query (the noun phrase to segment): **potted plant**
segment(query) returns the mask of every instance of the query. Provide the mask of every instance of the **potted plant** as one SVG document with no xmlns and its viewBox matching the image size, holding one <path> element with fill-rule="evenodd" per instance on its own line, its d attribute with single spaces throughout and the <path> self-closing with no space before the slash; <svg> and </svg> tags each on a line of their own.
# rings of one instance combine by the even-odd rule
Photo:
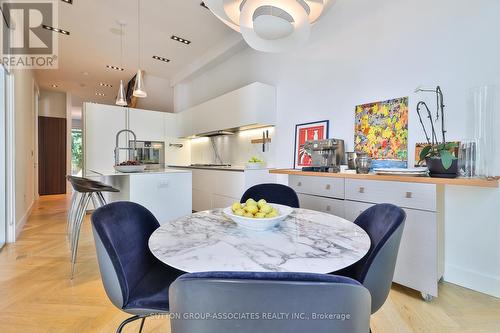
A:
<svg viewBox="0 0 500 333">
<path fill-rule="evenodd" d="M 434 123 L 431 112 L 426 103 L 421 100 L 417 105 L 417 112 L 422 127 L 425 134 L 428 145 L 423 148 L 420 154 L 420 163 L 425 160 L 431 177 L 448 178 L 456 178 L 458 174 L 458 159 L 454 156 L 452 152 L 458 145 L 454 142 L 446 142 L 445 118 L 444 109 L 445 107 L 443 94 L 441 89 L 438 85 L 436 89 L 417 89 L 417 91 L 432 92 L 436 94 L 437 102 L 436 121 L 441 120 L 442 141 L 440 143 L 435 130 Z M 431 129 L 430 133 L 430 137 L 422 119 L 421 112 L 422 107 L 426 108 L 427 116 L 429 120 Z"/>
<path fill-rule="evenodd" d="M 423 148 L 420 154 L 420 159 L 419 164 L 425 160 L 431 177 L 450 178 L 455 178 L 458 174 L 458 159 L 454 156 L 452 152 L 457 146 L 457 144 L 453 142 L 443 143 L 435 145 L 428 145 Z"/>
</svg>

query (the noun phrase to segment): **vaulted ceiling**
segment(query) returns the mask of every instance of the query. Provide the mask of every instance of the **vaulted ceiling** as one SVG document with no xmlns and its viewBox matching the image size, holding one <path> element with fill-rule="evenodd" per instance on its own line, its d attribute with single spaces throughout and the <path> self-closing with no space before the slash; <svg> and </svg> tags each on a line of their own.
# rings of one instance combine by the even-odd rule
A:
<svg viewBox="0 0 500 333">
<path fill-rule="evenodd" d="M 135 74 L 138 67 L 138 41 L 137 0 L 74 0 L 72 5 L 59 0 L 59 28 L 70 31 L 70 36 L 59 35 L 59 70 L 38 70 L 36 74 L 38 85 L 43 89 L 65 91 L 71 94 L 73 107 L 79 107 L 84 102 L 94 102 L 113 105 L 121 78 L 126 84 Z M 214 46 L 235 34 L 232 30 L 222 23 L 208 10 L 200 5 L 201 0 L 141 0 L 141 46 L 140 51 L 141 67 L 145 72 L 148 97 L 140 100 L 138 107 L 162 111 L 173 111 L 173 93 L 170 83 L 171 78 Z M 107 69 L 106 65 L 120 66 L 120 26 L 117 21 L 127 22 L 124 28 L 123 55 L 123 72 Z M 191 41 L 191 44 L 187 45 L 171 39 L 172 34 Z M 155 55 L 172 60 L 167 63 L 151 58 Z M 99 86 L 101 82 L 112 85 L 112 87 Z M 100 97 L 97 93 L 105 94 Z"/>
</svg>

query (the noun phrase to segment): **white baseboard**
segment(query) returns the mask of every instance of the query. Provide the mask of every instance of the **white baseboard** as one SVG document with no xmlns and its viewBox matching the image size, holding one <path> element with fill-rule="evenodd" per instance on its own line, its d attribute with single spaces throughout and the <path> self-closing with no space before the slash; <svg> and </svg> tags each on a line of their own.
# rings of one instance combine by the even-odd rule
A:
<svg viewBox="0 0 500 333">
<path fill-rule="evenodd" d="M 500 298 L 500 277 L 483 274 L 478 272 L 462 268 L 454 265 L 446 264 L 445 267 L 445 271 L 444 280 L 451 283 L 456 284 L 463 287 L 499 298 Z"/>
<path fill-rule="evenodd" d="M 33 201 L 27 210 L 23 217 L 16 222 L 15 231 L 15 238 L 13 242 L 15 242 L 19 236 L 23 228 L 30 216 L 34 205 L 35 201 Z"/>
</svg>

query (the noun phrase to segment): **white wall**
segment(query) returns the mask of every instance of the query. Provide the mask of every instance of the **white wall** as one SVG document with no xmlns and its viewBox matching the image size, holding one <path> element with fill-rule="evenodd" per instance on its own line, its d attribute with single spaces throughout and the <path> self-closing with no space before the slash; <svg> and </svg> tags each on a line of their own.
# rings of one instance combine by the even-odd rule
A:
<svg viewBox="0 0 500 333">
<path fill-rule="evenodd" d="M 414 108 L 421 96 L 413 93 L 418 85 L 434 86 L 440 84 L 444 90 L 447 108 L 448 139 L 462 139 L 469 136 L 466 119 L 468 114 L 467 101 L 470 88 L 484 84 L 495 84 L 500 88 L 500 45 L 498 41 L 500 1 L 482 0 L 340 0 L 313 28 L 309 43 L 297 50 L 283 55 L 265 54 L 246 49 L 220 65 L 187 82 L 177 85 L 174 91 L 176 111 L 182 110 L 249 83 L 257 81 L 275 85 L 278 90 L 278 117 L 275 142 L 278 167 L 291 167 L 293 162 L 294 125 L 298 123 L 326 119 L 330 119 L 330 136 L 345 139 L 349 150 L 353 148 L 354 108 L 359 104 L 404 96 L 410 96 L 409 154 L 413 156 L 415 142 L 424 140 Z M 500 190 L 449 187 L 446 191 L 446 280 L 500 297 L 500 225 L 496 208 L 500 200 Z M 500 174 L 500 130 L 496 138 L 496 171 Z M 430 105 L 435 105 L 431 96 L 427 96 Z M 500 98 L 497 98 L 497 110 L 500 109 Z"/>
<path fill-rule="evenodd" d="M 26 221 L 28 217 L 36 195 L 35 190 L 35 122 L 34 97 L 34 73 L 30 70 L 14 70 L 14 111 L 15 133 L 15 207 L 16 234 L 19 234 L 23 225 Z"/>
<path fill-rule="evenodd" d="M 66 93 L 48 90 L 40 90 L 39 109 L 39 116 L 61 118 L 67 118 L 67 108 Z"/>
</svg>

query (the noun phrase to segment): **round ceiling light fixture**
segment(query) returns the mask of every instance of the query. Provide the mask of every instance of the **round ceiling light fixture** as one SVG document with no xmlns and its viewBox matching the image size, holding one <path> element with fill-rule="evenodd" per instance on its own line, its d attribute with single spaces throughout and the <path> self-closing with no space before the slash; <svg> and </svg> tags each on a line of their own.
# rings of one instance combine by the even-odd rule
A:
<svg viewBox="0 0 500 333">
<path fill-rule="evenodd" d="M 282 52 L 291 50 L 296 47 L 305 43 L 309 37 L 311 25 L 316 22 L 325 11 L 333 4 L 336 0 L 205 0 L 204 2 L 212 12 L 216 16 L 228 26 L 241 33 L 246 42 L 254 49 L 265 52 Z"/>
</svg>

